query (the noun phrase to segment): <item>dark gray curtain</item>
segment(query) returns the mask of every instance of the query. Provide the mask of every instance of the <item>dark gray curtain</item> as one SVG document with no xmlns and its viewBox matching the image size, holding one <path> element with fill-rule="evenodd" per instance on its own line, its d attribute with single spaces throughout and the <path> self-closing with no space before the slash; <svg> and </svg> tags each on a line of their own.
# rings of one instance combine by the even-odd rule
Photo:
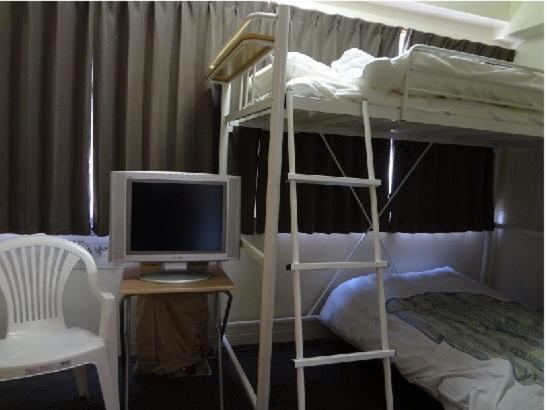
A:
<svg viewBox="0 0 547 410">
<path fill-rule="evenodd" d="M 398 55 L 399 43 L 402 28 L 388 26 L 378 23 L 367 22 L 360 19 L 353 19 L 338 15 L 326 14 L 318 11 L 301 9 L 292 7 L 291 12 L 289 51 L 297 51 L 305 54 L 328 65 L 334 60 L 338 59 L 345 51 L 351 48 L 358 48 L 378 57 L 393 57 Z"/>
<path fill-rule="evenodd" d="M 494 165 L 494 151 L 490 148 L 438 144 L 434 144 L 402 187 L 387 210 L 383 222 L 390 232 L 405 232 L 409 233 L 424 232 L 432 233 L 439 232 L 457 232 L 490 230 L 494 228 L 493 173 Z M 394 167 L 393 184 L 394 190 L 399 185 L 428 143 L 404 141 L 394 141 Z"/>
<path fill-rule="evenodd" d="M 236 127 L 231 134 L 230 138 L 228 158 L 228 173 L 231 175 L 239 175 L 241 178 L 241 231 L 242 233 L 251 235 L 255 233 L 255 209 L 257 194 L 257 174 L 260 140 L 262 132 L 250 128 L 240 127 Z"/>
<path fill-rule="evenodd" d="M 299 51 L 327 64 L 338 58 L 348 49 L 355 47 L 379 57 L 393 57 L 398 54 L 400 34 L 402 29 L 336 15 L 325 14 L 317 11 L 292 8 L 289 47 L 290 51 Z M 297 190 L 299 203 L 299 231 L 309 233 L 315 232 L 332 233 L 362 232 L 367 229 L 368 225 L 349 189 L 345 187 L 330 187 L 314 185 L 299 185 Z M 308 174 L 341 175 L 319 135 L 301 134 L 295 135 L 297 172 Z M 328 140 L 348 176 L 366 177 L 366 158 L 363 138 L 340 136 L 329 136 Z M 268 133 L 259 132 L 260 145 L 258 161 L 257 196 L 257 221 L 256 232 L 264 232 L 267 172 Z M 383 206 L 387 197 L 386 185 L 389 155 L 389 140 L 373 140 L 376 176 L 385 182 L 379 191 L 379 207 Z M 286 183 L 282 182 L 281 187 L 279 226 L 279 232 L 290 232 L 289 189 Z M 357 189 L 368 215 L 370 215 L 369 193 L 367 189 Z M 286 139 L 285 137 L 283 151 L 282 181 L 284 182 L 288 169 Z"/>
<path fill-rule="evenodd" d="M 118 3 L 97 3 L 95 16 L 94 61 L 94 143 L 96 171 L 95 180 L 95 232 L 105 235 L 108 231 L 109 197 L 109 179 L 111 170 L 176 170 L 210 172 L 217 172 L 219 90 L 206 79 L 207 65 L 245 17 L 253 11 L 274 11 L 275 4 L 263 2 L 194 2 Z M 362 21 L 292 8 L 290 50 L 303 52 L 323 61 L 333 61 L 349 48 L 359 47 L 375 55 L 392 56 L 396 54 L 400 29 Z M 242 226 L 244 232 L 254 231 L 254 193 L 256 189 L 258 152 L 258 135 L 238 130 L 249 135 L 244 144 L 232 136 L 230 151 L 231 157 L 230 172 L 242 176 L 243 203 Z M 252 28 L 265 33 L 272 33 L 271 21 Z"/>
<path fill-rule="evenodd" d="M 458 40 L 452 38 L 410 29 L 407 31 L 404 42 L 405 42 L 405 50 L 416 44 L 422 44 L 459 51 L 491 58 L 513 62 L 515 55 L 515 50 L 503 48 L 503 47 L 489 45 L 482 43 L 462 39 Z"/>
<path fill-rule="evenodd" d="M 249 12 L 264 10 L 272 6 L 259 2 L 111 2 L 96 4 L 94 60 L 94 112 L 95 124 L 94 141 L 96 172 L 95 179 L 95 232 L 105 235 L 108 231 L 109 197 L 109 179 L 111 170 L 170 170 L 200 172 L 217 172 L 219 91 L 206 77 L 207 67 L 213 57 Z"/>
<path fill-rule="evenodd" d="M 22 2 L 18 3 L 0 3 L 0 232 L 64 234 L 89 234 L 88 158 L 90 143 L 90 86 L 91 82 L 90 3 L 46 2 Z"/>
<path fill-rule="evenodd" d="M 299 232 L 311 233 L 315 232 L 332 233 L 365 232 L 369 225 L 349 188 L 302 184 L 297 187 Z M 295 135 L 296 165 L 296 172 L 309 175 L 317 174 L 341 176 L 338 168 L 320 137 L 316 134 L 300 133 Z M 364 137 L 337 136 L 331 135 L 325 137 L 347 176 L 367 179 Z M 269 138 L 267 132 L 262 132 L 260 140 L 260 157 L 257 187 L 257 232 L 264 232 L 266 209 L 267 158 Z M 378 206 L 379 210 L 386 203 L 387 195 L 388 167 L 390 141 L 386 139 L 373 139 L 374 164 L 376 177 L 384 182 L 378 190 Z M 290 232 L 289 184 L 285 182 L 288 171 L 287 140 L 286 134 L 283 143 L 282 181 L 280 191 L 279 232 Z M 356 191 L 370 219 L 369 189 L 357 187 Z"/>
<path fill-rule="evenodd" d="M 390 205 L 382 219 L 383 227 L 387 226 L 390 232 L 454 232 L 492 230 L 494 226 L 493 176 L 494 162 L 494 154 L 490 148 L 434 144 Z M 515 50 L 464 40 L 457 40 L 430 33 L 426 33 L 410 29 L 405 36 L 405 49 L 415 44 L 425 44 L 512 62 L 515 55 Z M 424 143 L 397 140 L 393 142 L 394 152 L 393 187 L 398 186 L 425 147 Z"/>
</svg>

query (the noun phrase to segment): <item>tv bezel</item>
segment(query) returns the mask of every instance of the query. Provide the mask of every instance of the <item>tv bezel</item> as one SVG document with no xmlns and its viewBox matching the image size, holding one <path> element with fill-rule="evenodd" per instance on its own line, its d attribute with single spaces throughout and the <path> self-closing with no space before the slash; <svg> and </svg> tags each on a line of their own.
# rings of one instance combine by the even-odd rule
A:
<svg viewBox="0 0 547 410">
<path fill-rule="evenodd" d="M 109 255 L 111 261 L 136 262 L 172 262 L 219 261 L 239 258 L 239 243 L 235 247 L 237 254 L 234 254 L 234 246 L 230 246 L 229 241 L 235 241 L 235 236 L 239 242 L 239 213 L 234 221 L 230 223 L 231 213 L 231 207 L 239 207 L 239 198 L 230 198 L 230 184 L 238 183 L 237 191 L 239 194 L 239 177 L 199 173 L 150 171 L 113 171 L 111 178 L 110 238 L 109 243 Z M 201 251 L 197 252 L 187 251 L 174 252 L 170 251 L 130 251 L 131 204 L 130 190 L 132 182 L 216 184 L 223 185 L 222 251 Z M 237 229 L 238 234 L 234 235 L 233 229 Z M 236 208 L 235 213 L 240 211 Z"/>
</svg>

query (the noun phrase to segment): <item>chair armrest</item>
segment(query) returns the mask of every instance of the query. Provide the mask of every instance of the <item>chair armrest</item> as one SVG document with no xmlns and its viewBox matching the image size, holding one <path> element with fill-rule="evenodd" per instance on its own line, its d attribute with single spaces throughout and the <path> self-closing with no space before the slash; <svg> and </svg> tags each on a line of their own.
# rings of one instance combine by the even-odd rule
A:
<svg viewBox="0 0 547 410">
<path fill-rule="evenodd" d="M 106 340 L 109 340 L 117 334 L 115 331 L 116 327 L 116 297 L 112 293 L 98 290 L 99 289 L 94 289 L 94 293 L 97 297 L 100 303 L 100 315 L 99 336 Z"/>
<path fill-rule="evenodd" d="M 116 298 L 112 293 L 101 291 L 97 288 L 94 288 L 94 293 L 100 301 L 100 313 L 99 336 L 104 340 L 109 358 L 109 364 L 113 373 L 114 380 L 118 380 L 118 343 Z"/>
</svg>

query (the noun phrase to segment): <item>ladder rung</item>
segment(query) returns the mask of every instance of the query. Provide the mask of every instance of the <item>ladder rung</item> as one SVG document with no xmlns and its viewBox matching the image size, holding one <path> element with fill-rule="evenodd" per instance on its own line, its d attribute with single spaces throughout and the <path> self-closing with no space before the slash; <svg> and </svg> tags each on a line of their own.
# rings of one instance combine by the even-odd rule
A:
<svg viewBox="0 0 547 410">
<path fill-rule="evenodd" d="M 287 270 L 311 270 L 334 269 L 357 269 L 380 268 L 388 268 L 388 261 L 381 261 L 379 262 L 332 262 L 310 263 L 294 263 L 287 266 Z"/>
<path fill-rule="evenodd" d="M 301 183 L 327 185 L 340 186 L 359 187 L 381 186 L 381 181 L 377 179 L 366 179 L 346 177 L 337 177 L 321 175 L 309 175 L 293 173 L 288 173 L 288 181 L 295 181 Z"/>
<path fill-rule="evenodd" d="M 295 366 L 296 368 L 305 367 L 310 367 L 315 366 L 349 362 L 360 361 L 391 357 L 395 356 L 395 350 L 378 350 L 376 351 L 358 352 L 352 353 L 331 355 L 329 356 L 322 356 L 298 359 L 294 359 Z"/>
</svg>

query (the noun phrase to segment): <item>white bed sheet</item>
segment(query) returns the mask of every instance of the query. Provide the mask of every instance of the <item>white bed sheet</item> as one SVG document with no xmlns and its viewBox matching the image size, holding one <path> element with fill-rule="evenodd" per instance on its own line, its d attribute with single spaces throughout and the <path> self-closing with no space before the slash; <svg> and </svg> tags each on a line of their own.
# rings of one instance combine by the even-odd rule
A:
<svg viewBox="0 0 547 410">
<path fill-rule="evenodd" d="M 391 348 L 396 349 L 396 356 L 393 360 L 403 375 L 410 381 L 423 387 L 439 399 L 448 408 L 467 408 L 471 410 L 535 410 L 543 408 L 543 387 L 538 385 L 523 385 L 515 380 L 510 362 L 502 359 L 494 359 L 482 361 L 451 347 L 445 342 L 438 344 L 434 342 L 417 329 L 394 315 L 388 314 L 388 329 Z M 329 297 L 320 314 L 320 320 L 341 337 L 362 350 L 372 350 L 380 348 L 379 322 L 377 306 L 377 296 L 374 275 L 367 275 L 349 280 L 336 288 Z M 438 268 L 431 271 L 399 274 L 385 274 L 386 301 L 392 298 L 404 298 L 428 292 L 464 292 L 484 294 L 502 300 L 507 300 L 495 291 L 449 268 Z"/>
<path fill-rule="evenodd" d="M 434 97 L 419 92 L 408 97 L 407 107 L 426 113 L 450 114 L 475 119 L 486 119 L 518 124 L 543 126 L 543 76 L 538 74 L 515 69 L 503 69 L 474 62 L 470 63 L 464 59 L 445 58 L 421 52 L 412 53 L 408 52 L 396 58 L 386 59 L 359 58 L 359 54 L 367 54 L 359 50 L 350 49 L 340 59 L 332 63 L 336 70 L 303 54 L 294 52 L 288 53 L 287 66 L 287 86 L 291 87 L 295 95 L 330 100 L 344 100 L 359 102 L 366 98 L 370 104 L 398 108 L 403 104 L 402 79 L 410 60 L 416 65 L 438 73 L 414 73 L 413 86 L 441 94 L 446 93 L 477 98 L 502 99 L 530 107 L 530 109 L 515 108 L 494 104 L 468 101 L 456 98 Z M 271 93 L 272 67 L 270 64 L 256 73 L 254 91 L 256 96 L 263 96 Z M 513 84 L 525 85 L 525 90 L 514 90 L 503 84 Z M 457 75 L 463 78 L 452 78 L 448 82 L 444 76 L 451 74 Z M 365 64 L 361 70 L 358 65 Z M 338 64 L 341 59 L 345 64 Z"/>
<path fill-rule="evenodd" d="M 404 86 L 404 77 L 409 67 L 413 68 L 410 84 L 413 88 L 417 88 L 442 95 L 454 95 L 464 97 L 479 98 L 518 104 L 532 108 L 543 109 L 543 74 L 516 66 L 509 67 L 500 65 L 484 64 L 470 58 L 466 58 L 461 55 L 443 54 L 440 48 L 418 46 L 413 47 L 398 57 L 392 58 L 381 58 L 375 59 L 363 67 L 362 75 L 355 80 L 355 84 L 364 89 L 373 89 L 396 92 L 402 95 Z M 428 52 L 436 50 L 440 52 Z"/>
</svg>

